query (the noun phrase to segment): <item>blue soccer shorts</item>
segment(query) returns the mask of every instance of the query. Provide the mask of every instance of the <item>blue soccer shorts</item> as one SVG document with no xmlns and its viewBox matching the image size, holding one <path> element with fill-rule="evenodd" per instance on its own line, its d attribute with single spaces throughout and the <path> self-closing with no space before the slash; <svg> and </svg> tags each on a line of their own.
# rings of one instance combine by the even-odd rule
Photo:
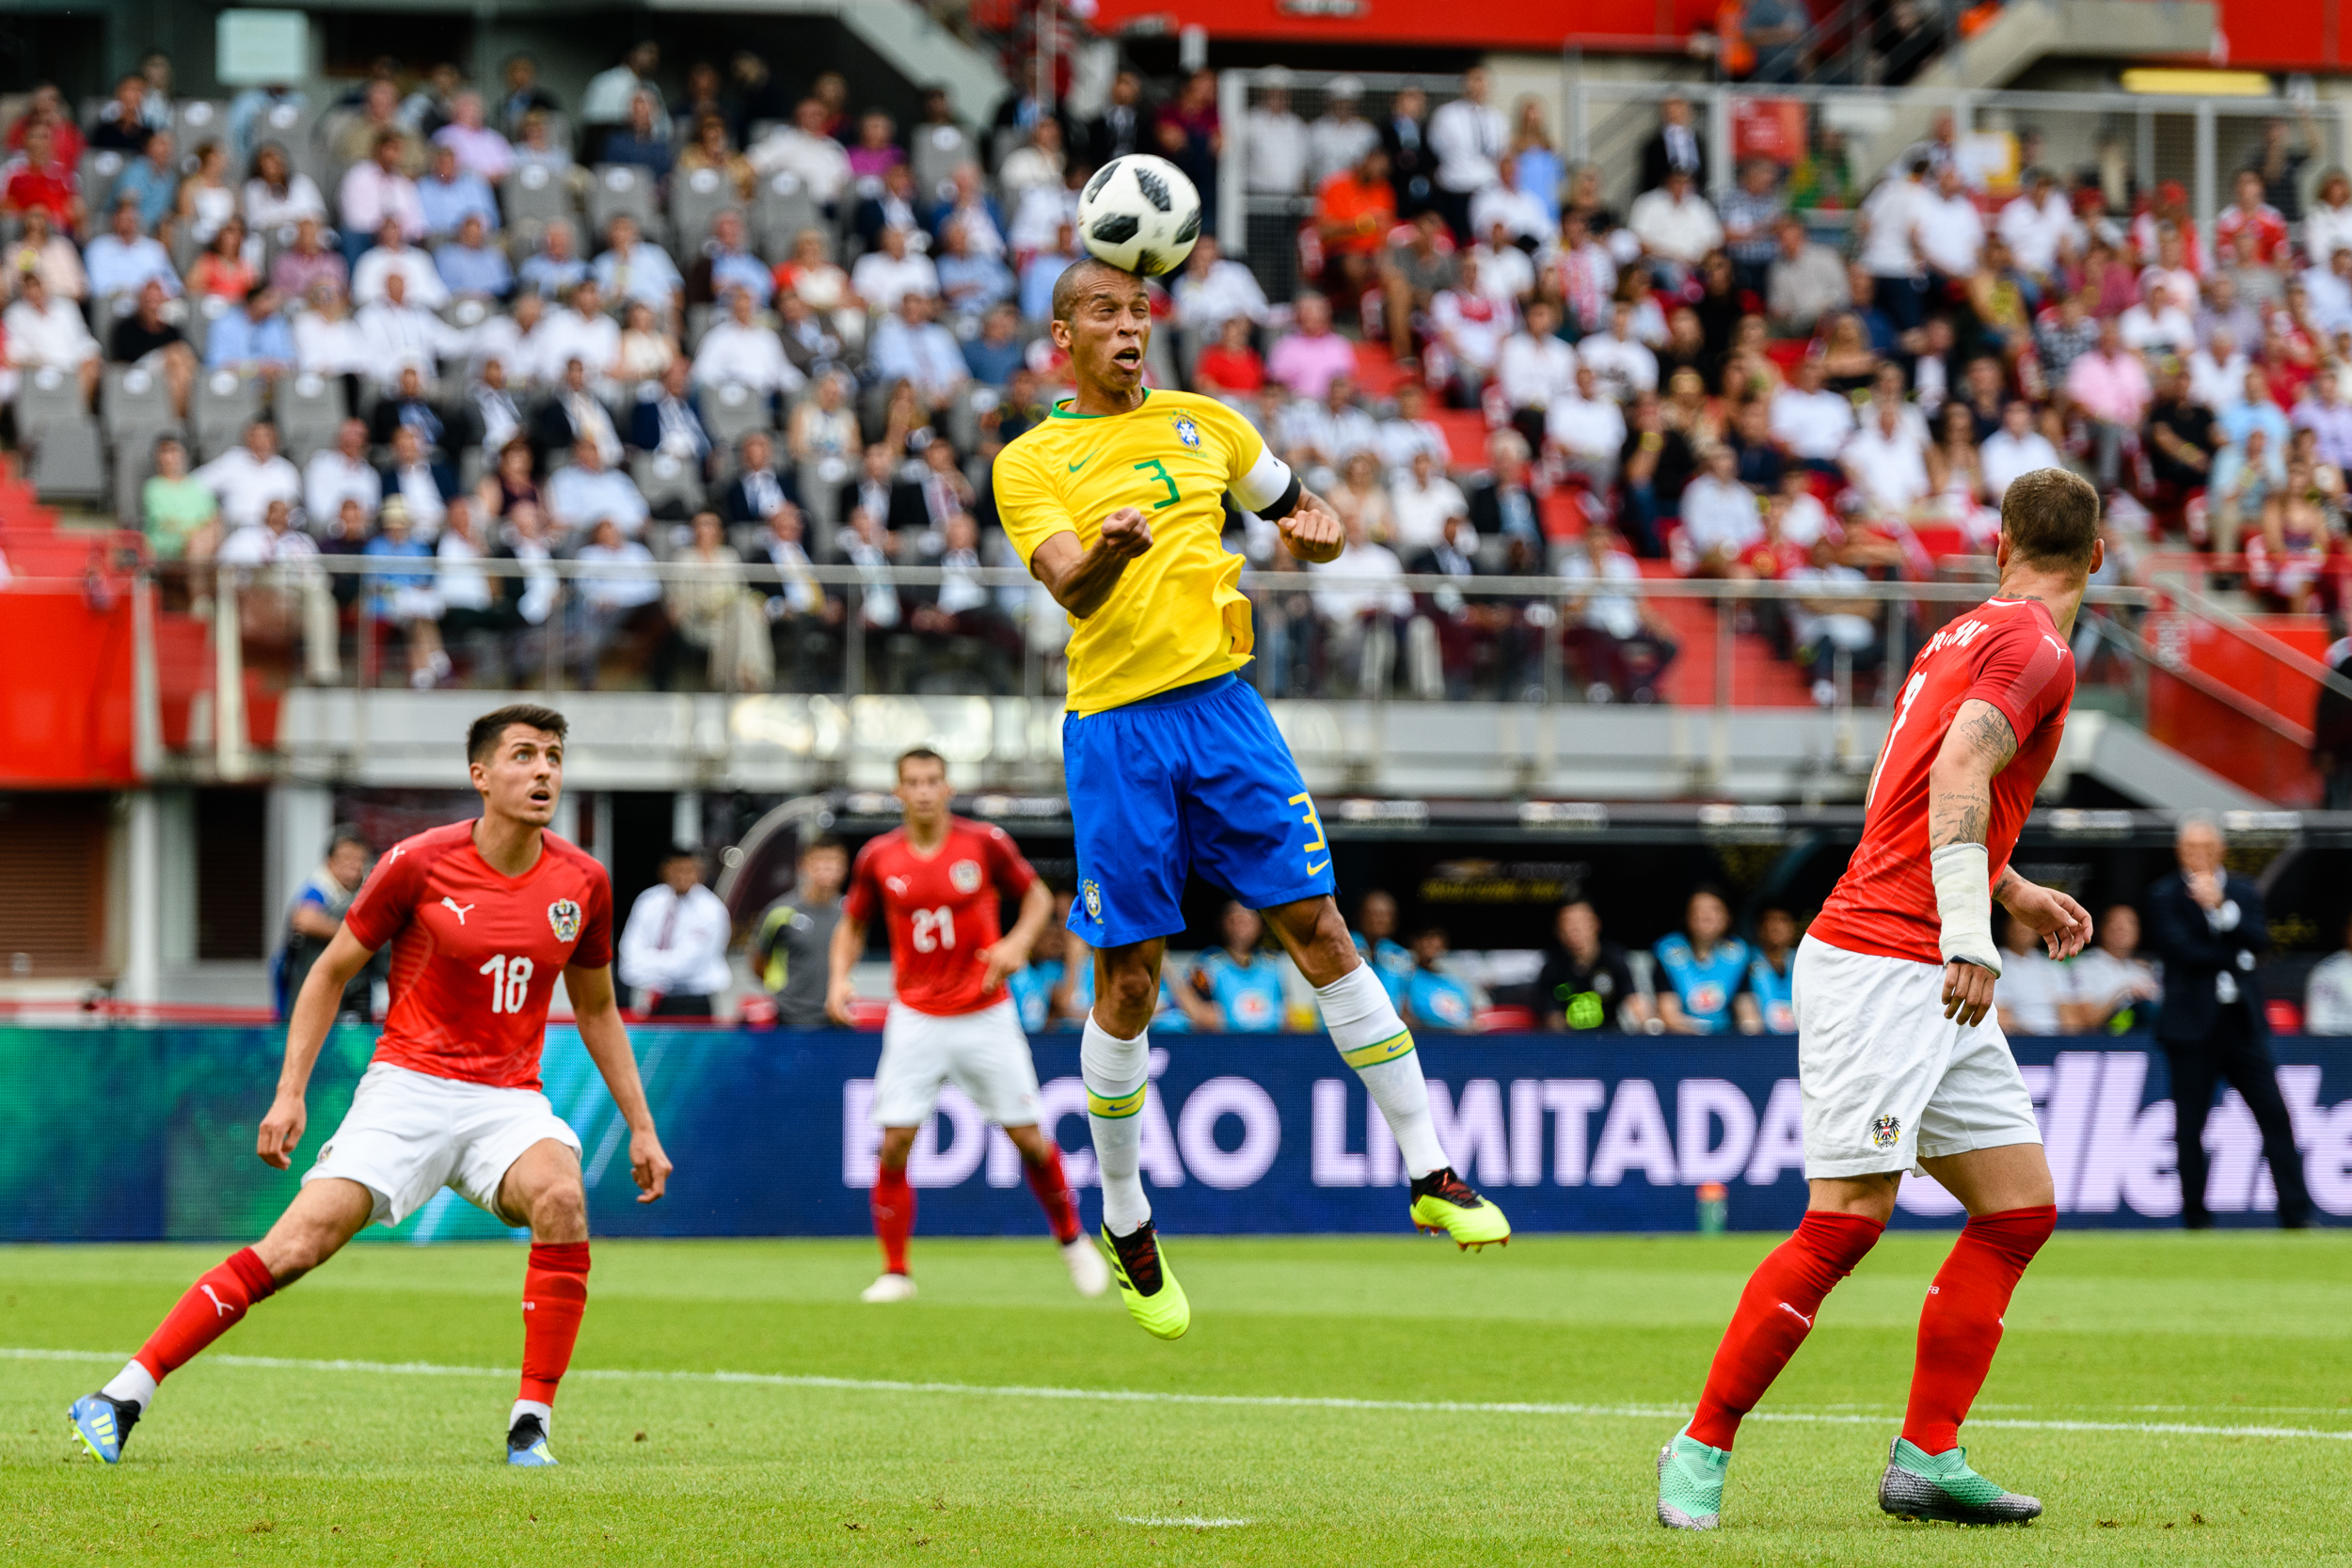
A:
<svg viewBox="0 0 2352 1568">
<path fill-rule="evenodd" d="M 1068 927 L 1094 947 L 1118 946 L 1183 931 L 1182 898 L 1188 872 L 1196 869 L 1255 911 L 1336 892 L 1327 838 L 1299 770 L 1263 701 L 1252 688 L 1230 673 L 1112 709 L 1064 718 L 1064 766 L 1073 814 L 1080 882 Z"/>
</svg>

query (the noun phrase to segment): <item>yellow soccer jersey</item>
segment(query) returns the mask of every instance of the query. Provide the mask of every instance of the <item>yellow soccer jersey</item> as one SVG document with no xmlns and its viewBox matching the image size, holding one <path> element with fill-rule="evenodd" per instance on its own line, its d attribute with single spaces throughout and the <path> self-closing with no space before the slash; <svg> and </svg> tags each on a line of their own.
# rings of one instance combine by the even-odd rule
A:
<svg viewBox="0 0 2352 1568">
<path fill-rule="evenodd" d="M 1152 390 L 1136 409 L 1120 416 L 1079 416 L 1061 408 L 1002 450 L 993 465 L 993 491 L 1003 526 L 1025 563 L 1044 540 L 1070 531 L 1088 548 L 1098 542 L 1102 520 L 1123 506 L 1136 507 L 1148 520 L 1153 543 L 1128 564 L 1105 603 L 1091 617 L 1072 620 L 1068 708 L 1082 713 L 1115 707 L 1237 669 L 1253 648 L 1249 604 L 1236 585 L 1244 559 L 1224 550 L 1222 495 L 1230 490 L 1249 510 L 1269 506 L 1287 491 L 1292 476 L 1245 418 L 1213 399 L 1179 391 Z"/>
</svg>

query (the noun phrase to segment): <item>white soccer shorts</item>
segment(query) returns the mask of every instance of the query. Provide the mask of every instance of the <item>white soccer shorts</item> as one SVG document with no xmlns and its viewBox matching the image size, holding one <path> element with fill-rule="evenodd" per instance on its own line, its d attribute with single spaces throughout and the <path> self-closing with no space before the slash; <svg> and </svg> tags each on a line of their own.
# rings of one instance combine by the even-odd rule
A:
<svg viewBox="0 0 2352 1568">
<path fill-rule="evenodd" d="M 894 1002 L 887 1012 L 871 1107 L 872 1121 L 882 1127 L 917 1127 L 931 1115 L 942 1085 L 953 1081 L 989 1119 L 1000 1126 L 1034 1125 L 1040 1117 L 1039 1088 L 1028 1043 L 1009 997 L 978 1010 L 961 1015 L 930 1015 Z"/>
<path fill-rule="evenodd" d="M 396 1226 L 445 1185 L 495 1217 L 500 1187 L 507 1171 L 533 1144 L 551 1139 L 580 1151 L 580 1139 L 553 1111 L 544 1093 L 450 1080 L 379 1062 L 366 1069 L 342 1123 L 324 1146 L 302 1181 L 339 1177 L 361 1184 L 374 1196 L 372 1222 Z"/>
<path fill-rule="evenodd" d="M 1942 966 L 1841 949 L 1808 935 L 1798 947 L 1792 973 L 1807 1178 L 1841 1178 L 1916 1169 L 1916 1161 L 1990 1148 L 2042 1142 L 2033 1104 L 1994 1013 L 1972 1028 L 1943 1016 Z"/>
</svg>

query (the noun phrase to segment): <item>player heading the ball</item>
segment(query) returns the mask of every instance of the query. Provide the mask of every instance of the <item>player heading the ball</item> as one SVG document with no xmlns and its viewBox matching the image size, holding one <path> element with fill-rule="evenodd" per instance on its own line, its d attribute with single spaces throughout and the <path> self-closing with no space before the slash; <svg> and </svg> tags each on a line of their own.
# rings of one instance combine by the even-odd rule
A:
<svg viewBox="0 0 2352 1568">
<path fill-rule="evenodd" d="M 1301 775 L 1262 699 L 1235 674 L 1252 657 L 1251 607 L 1237 586 L 1243 560 L 1222 548 L 1223 496 L 1273 521 L 1291 554 L 1311 563 L 1335 560 L 1344 544 L 1341 524 L 1238 415 L 1212 398 L 1148 388 L 1142 375 L 1152 320 L 1146 283 L 1097 259 L 1067 268 L 1054 289 L 1051 333 L 1071 358 L 1076 392 L 997 455 L 993 475 L 1001 518 L 1012 544 L 1073 621 L 1063 745 L 1081 887 L 1068 923 L 1096 952 L 1096 993 L 1082 1040 L 1082 1068 L 1104 1193 L 1104 1228 L 1126 1305 L 1149 1333 L 1173 1339 L 1189 1326 L 1189 1306 L 1161 1253 L 1138 1171 L 1149 1053 L 1146 1027 L 1155 1006 L 1167 938 L 1184 929 L 1180 897 L 1195 868 L 1259 912 L 1311 984 L 1335 1045 L 1389 1121 L 1412 1181 L 1409 1218 L 1469 1247 L 1506 1240 L 1508 1222 L 1455 1176 L 1437 1135 L 1413 1037 L 1352 942 L 1333 898 L 1332 853 Z"/>
<path fill-rule="evenodd" d="M 584 1310 L 590 1250 L 579 1135 L 553 1113 L 539 1080 L 549 1000 L 561 974 L 581 1037 L 630 1132 L 629 1161 L 642 1203 L 660 1198 L 673 1165 L 660 1146 L 613 993 L 611 881 L 592 857 L 548 832 L 562 793 L 566 720 L 548 707 L 518 704 L 478 718 L 465 740 L 469 776 L 484 803 L 481 817 L 432 830 L 396 844 L 374 867 L 294 1001 L 278 1092 L 258 1131 L 257 1155 L 285 1171 L 306 1130 L 305 1091 L 344 987 L 384 943 L 391 943 L 390 1003 L 383 1032 L 344 1118 L 301 1180 L 300 1192 L 264 1237 L 199 1278 L 120 1372 L 68 1412 L 80 1439 L 102 1462 L 116 1463 L 134 1424 L 151 1413 L 160 1382 L 243 1320 L 251 1307 L 331 1258 L 370 1222 L 395 1226 L 444 1186 L 533 1238 L 524 1278 L 522 1381 L 506 1426 L 508 1464 L 551 1466 L 547 1430 Z"/>
<path fill-rule="evenodd" d="M 2047 467 L 2014 480 L 2003 499 L 1997 594 L 1937 630 L 1914 658 L 1869 784 L 1862 842 L 1797 951 L 1792 974 L 1809 1200 L 1801 1227 L 1753 1274 L 1717 1354 L 1692 1420 L 1659 1453 L 1659 1520 L 1670 1528 L 1714 1528 L 1736 1430 L 1805 1338 L 1827 1294 L 1871 1249 L 1891 1216 L 1903 1173 L 1931 1175 L 1962 1202 L 1970 1215 L 1925 1301 L 1906 1416 L 1880 1483 L 1879 1503 L 1890 1514 L 1975 1524 L 2024 1521 L 2042 1513 L 2039 1500 L 2008 1493 L 1969 1467 L 1957 1433 L 1987 1375 L 2015 1284 L 2055 1226 L 2054 1188 L 2033 1104 L 1993 1008 L 2002 960 L 1990 923 L 1994 899 L 2064 960 L 2089 943 L 2092 921 L 2070 895 L 2026 880 L 2010 863 L 2020 832 L 2058 748 L 2076 676 L 2069 639 L 2090 577 L 2102 563 L 2098 493 L 2077 475 Z"/>
<path fill-rule="evenodd" d="M 1039 1090 L 1029 1047 L 1006 981 L 1023 967 L 1053 908 L 1050 893 L 1003 830 L 953 816 L 945 759 L 926 747 L 901 753 L 896 768 L 903 825 L 868 841 L 857 855 L 831 944 L 827 1012 L 850 1026 L 855 999 L 850 974 L 878 912 L 888 925 L 896 993 L 886 1019 L 870 1114 L 883 1131 L 871 1202 L 873 1224 L 884 1255 L 884 1273 L 861 1294 L 869 1304 L 905 1300 L 916 1293 L 906 1259 L 916 1206 L 905 1168 L 918 1128 L 933 1112 L 942 1085 L 953 1082 L 1012 1142 L 1078 1291 L 1092 1298 L 1110 1283 L 1102 1257 L 1081 1232 L 1076 1197 L 1066 1180 L 1058 1146 L 1040 1122 Z M 1020 911 L 1012 929 L 1000 935 L 999 895 L 1018 899 Z"/>
</svg>

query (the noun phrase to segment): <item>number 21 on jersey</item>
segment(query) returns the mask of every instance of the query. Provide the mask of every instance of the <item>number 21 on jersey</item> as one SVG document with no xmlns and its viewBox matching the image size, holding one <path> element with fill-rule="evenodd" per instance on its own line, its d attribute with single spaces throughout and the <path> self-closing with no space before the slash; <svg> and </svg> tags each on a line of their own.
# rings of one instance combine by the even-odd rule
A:
<svg viewBox="0 0 2352 1568">
<path fill-rule="evenodd" d="M 522 1013 L 526 1005 L 529 986 L 534 968 L 533 960 L 527 956 L 496 955 L 482 966 L 478 973 L 491 977 L 491 1012 Z"/>
<path fill-rule="evenodd" d="M 916 952 L 930 953 L 943 948 L 952 951 L 956 946 L 953 907 L 942 906 L 934 910 L 915 909 L 911 915 L 911 941 Z"/>
</svg>

